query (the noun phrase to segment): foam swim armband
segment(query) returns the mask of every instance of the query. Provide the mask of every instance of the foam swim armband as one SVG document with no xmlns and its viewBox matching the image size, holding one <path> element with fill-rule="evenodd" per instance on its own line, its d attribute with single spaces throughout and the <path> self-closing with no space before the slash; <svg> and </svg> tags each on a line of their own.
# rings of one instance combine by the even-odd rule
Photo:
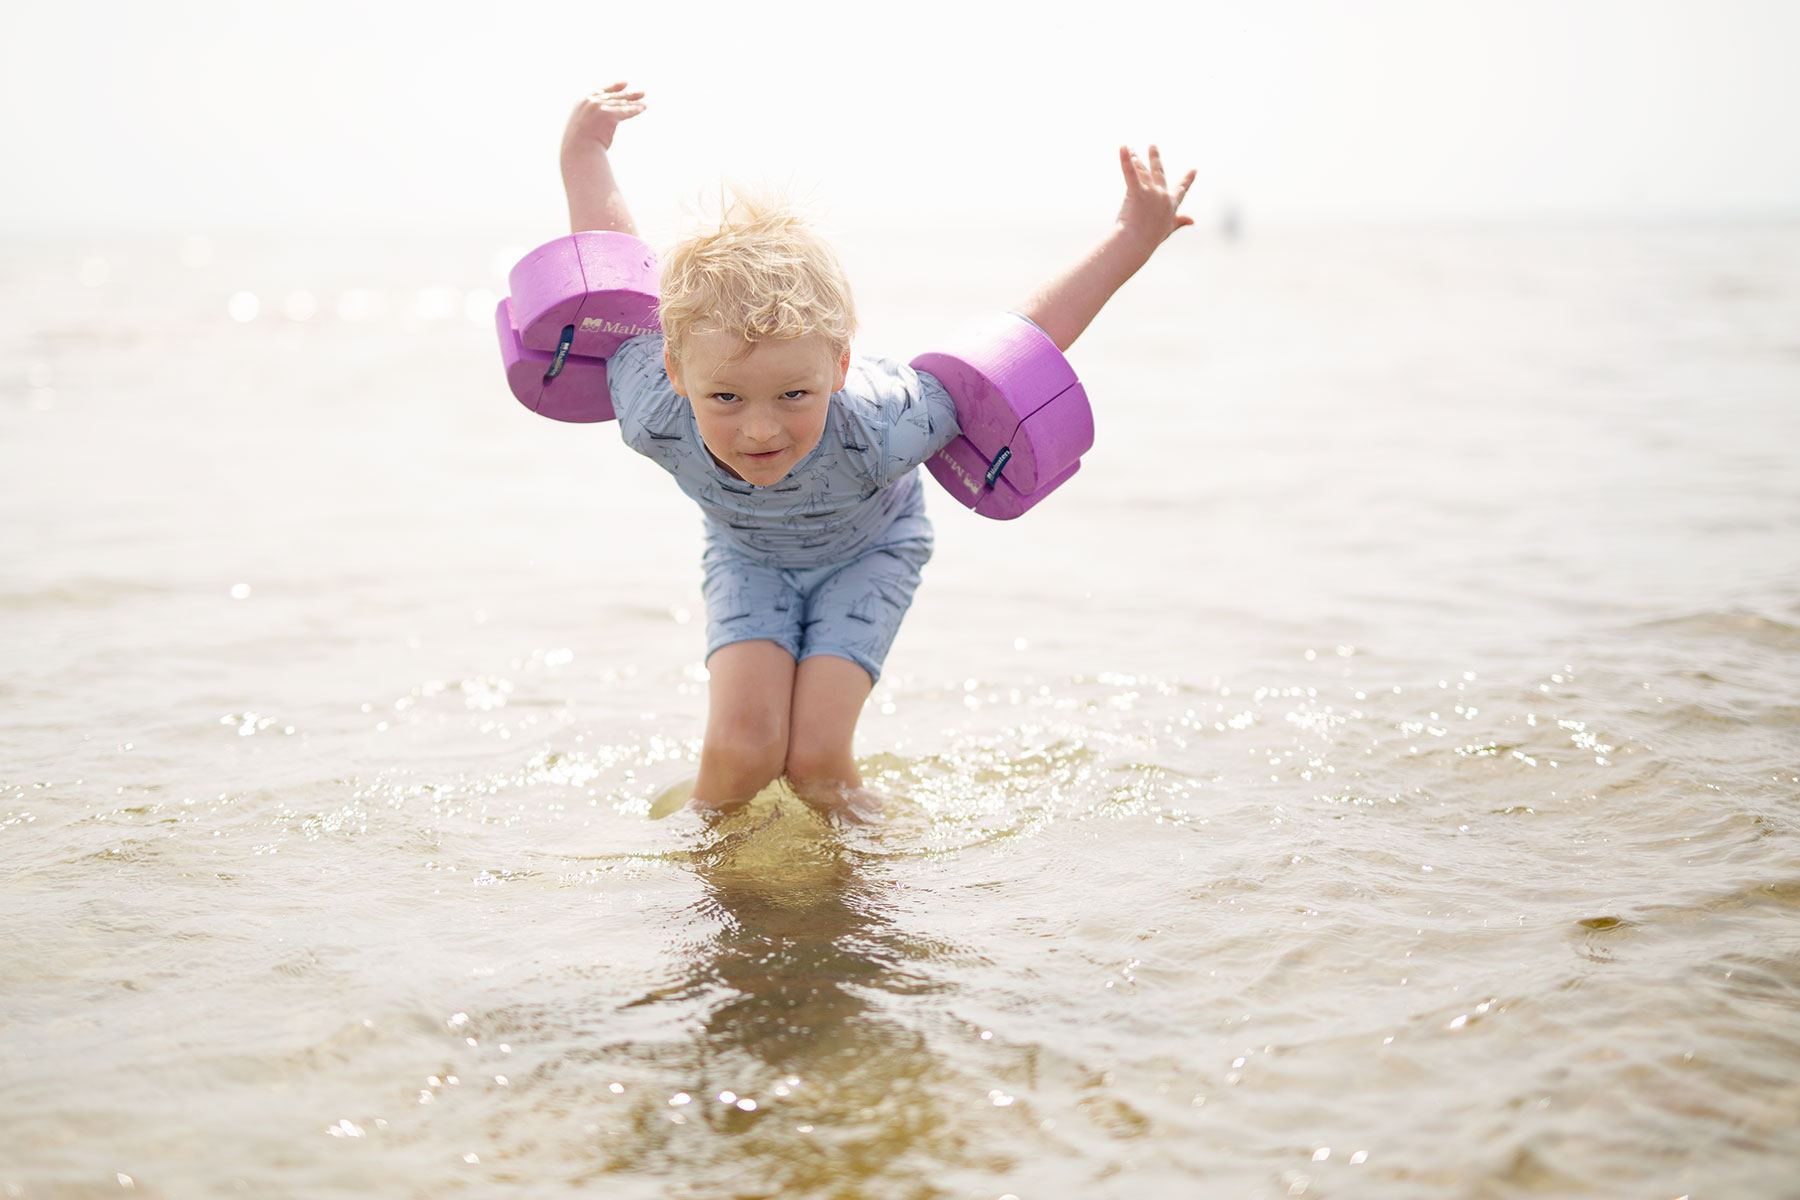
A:
<svg viewBox="0 0 1800 1200">
<path fill-rule="evenodd" d="M 496 310 L 497 331 L 509 386 L 521 403 L 540 415 L 569 422 L 597 422 L 615 418 L 606 379 L 605 361 L 628 338 L 657 331 L 658 261 L 650 247 L 633 236 L 615 232 L 580 232 L 551 241 L 525 255 L 508 275 L 512 295 L 501 299 Z"/>
<path fill-rule="evenodd" d="M 962 433 L 926 462 L 930 472 L 953 497 L 982 516 L 1004 520 L 1019 517 L 1077 472 L 1080 458 L 1094 443 L 1094 424 L 1086 393 L 1072 368 L 1051 340 L 1030 319 L 1008 312 L 967 327 L 950 338 L 946 349 L 918 355 L 910 365 L 937 378 L 953 398 Z"/>
</svg>

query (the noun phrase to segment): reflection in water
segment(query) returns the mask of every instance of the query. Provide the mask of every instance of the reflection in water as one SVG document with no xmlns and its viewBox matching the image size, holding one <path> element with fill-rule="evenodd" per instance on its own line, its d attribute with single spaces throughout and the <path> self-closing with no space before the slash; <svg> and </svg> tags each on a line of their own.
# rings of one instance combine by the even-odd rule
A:
<svg viewBox="0 0 1800 1200">
<path fill-rule="evenodd" d="M 871 877 L 839 832 L 779 784 L 713 827 L 714 842 L 692 860 L 708 892 L 701 905 L 718 930 L 688 952 L 679 980 L 625 1006 L 700 1004 L 700 1020 L 690 1041 L 674 1047 L 632 1047 L 627 1054 L 653 1053 L 655 1076 L 670 1083 L 667 1093 L 643 1101 L 629 1140 L 611 1147 L 603 1171 L 659 1174 L 678 1168 L 684 1181 L 729 1182 L 733 1194 L 943 1195 L 922 1171 L 941 1176 L 945 1167 L 1004 1167 L 970 1147 L 978 1132 L 948 1105 L 975 1088 L 929 1045 L 927 1031 L 909 1022 L 903 998 L 939 990 L 923 968 L 953 949 L 907 937 L 892 920 L 884 881 Z"/>
</svg>

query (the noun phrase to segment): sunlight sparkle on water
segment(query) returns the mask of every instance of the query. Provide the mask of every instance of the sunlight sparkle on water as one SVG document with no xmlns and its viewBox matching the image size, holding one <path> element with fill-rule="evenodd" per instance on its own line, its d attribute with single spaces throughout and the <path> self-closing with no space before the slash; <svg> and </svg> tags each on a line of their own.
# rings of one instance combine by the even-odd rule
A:
<svg viewBox="0 0 1800 1200">
<path fill-rule="evenodd" d="M 12 665 L 35 710 L 15 724 L 0 824 L 31 882 L 12 907 L 14 967 L 42 989 L 45 1045 L 13 1123 L 102 1121 L 148 1192 L 280 1168 L 279 1126 L 345 1160 L 344 1190 L 445 1192 L 490 1169 L 535 1192 L 603 1178 L 622 1200 L 670 1194 L 906 1194 L 936 1170 L 990 1199 L 999 1159 L 1156 1196 L 1191 1162 L 1219 1194 L 1337 1194 L 1374 1145 L 1426 1200 L 1519 1184 L 1516 1157 L 1467 1153 L 1502 1122 L 1584 1180 L 1669 1198 L 1684 1169 L 1734 1195 L 1781 1176 L 1793 1136 L 1758 1081 L 1788 1066 L 1755 1019 L 1790 978 L 1793 764 L 1770 752 L 1792 726 L 1793 589 L 1694 582 L 1743 545 L 1767 582 L 1783 564 L 1745 534 L 1780 513 L 1787 477 L 1750 489 L 1792 406 L 1752 403 L 1767 336 L 1730 360 L 1730 328 L 1792 329 L 1791 287 L 1770 307 L 1748 265 L 1767 247 L 1790 265 L 1800 249 L 1762 233 L 1714 263 L 1687 239 L 1683 286 L 1732 292 L 1688 311 L 1707 344 L 1682 364 L 1680 335 L 1643 347 L 1655 374 L 1604 371 L 1614 309 L 1588 295 L 1574 349 L 1513 374 L 1413 326 L 1384 348 L 1354 321 L 1345 353 L 1394 364 L 1393 389 L 1335 385 L 1241 346 L 1196 395 L 1222 397 L 1267 368 L 1265 418 L 1310 436 L 1159 443 L 1191 476 L 1115 470 L 1111 500 L 1078 482 L 1053 520 L 1116 551 L 1106 587 L 1022 604 L 985 586 L 972 522 L 936 512 L 947 553 L 866 715 L 864 774 L 891 799 L 879 828 L 829 829 L 787 794 L 778 821 L 714 824 L 659 800 L 692 788 L 706 692 L 691 556 L 646 567 L 618 597 L 612 555 L 565 552 L 586 514 L 530 532 L 516 518 L 544 500 L 540 445 L 577 476 L 549 502 L 631 499 L 562 448 L 583 431 L 525 422 L 494 369 L 491 322 L 502 279 L 428 244 L 389 270 L 359 242 L 331 261 L 283 239 L 259 265 L 238 236 L 175 263 L 180 236 L 132 253 L 79 242 L 42 251 L 43 288 L 18 288 L 24 329 L 0 375 L 42 520 L 14 532 L 32 567 L 2 598 L 27 650 Z M 281 423 L 283 461 L 334 461 L 352 490 L 320 499 L 280 461 L 269 479 L 284 535 L 268 547 L 229 520 L 247 474 L 220 472 L 215 494 L 160 487 L 167 470 L 231 458 L 272 430 L 241 411 L 242 380 L 319 420 Z M 1384 239 L 1371 295 L 1406 267 L 1484 294 L 1457 332 L 1488 316 L 1492 285 L 1563 297 L 1625 253 L 1619 238 L 1570 275 L 1481 276 Z M 199 998 L 182 1010 L 218 1054 L 169 1078 L 163 1040 L 139 1036 L 148 999 L 97 987 L 114 976 Z M 450 400 L 449 419 L 417 425 L 408 399 L 370 426 L 356 388 L 320 387 L 338 372 Z M 1625 1014 L 1604 1059 L 1540 1054 L 1605 1010 Z M 446 572 L 436 537 L 393 559 L 432 520 L 504 555 Z M 1273 238 L 1212 262 L 1241 291 L 1275 263 Z M 1221 570 L 1159 563 L 1198 515 Z M 1185 379 L 1187 363 L 1103 341 L 1083 354 Z M 143 318 L 114 339 L 82 321 L 110 289 Z M 1700 388 L 1728 368 L 1718 423 L 1657 400 Z M 47 1137 L 33 1146 L 103 1188 L 105 1159 Z M 1316 1106 L 1348 1081 L 1383 1089 L 1400 1107 Z M 284 1081 L 249 1112 L 228 1103 L 240 1070 Z M 378 1035 L 330 1015 L 345 996 L 397 1018 Z M 1299 481 L 1314 479 L 1359 523 L 1335 530 Z M 1469 998 L 1503 985 L 1530 1016 L 1505 1021 Z M 213 1162 L 182 1164 L 183 1127 L 213 1129 Z M 92 493 L 90 459 L 107 463 L 127 507 Z M 1494 438 L 1491 413 L 1510 397 L 1526 437 Z M 1661 501 L 1661 467 L 1694 471 L 1683 502 Z M 198 419 L 171 431 L 154 411 L 177 395 Z M 1579 452 L 1605 430 L 1631 469 Z M 1605 1113 L 1565 1103 L 1595 1093 L 1626 1098 Z M 1466 526 L 1480 550 L 1434 561 Z M 67 896 L 83 897 L 79 938 L 66 936 Z M 1115 501 L 1144 529 L 1118 541 Z M 1557 1118 L 1515 1121 L 1526 1097 Z M 1709 1130 L 1740 1135 L 1709 1160 Z M 1767 386 L 1792 395 L 1794 359 Z M 287 999 L 325 1015 L 290 1023 Z M 301 1182 L 331 1191 L 331 1163 Z"/>
<path fill-rule="evenodd" d="M 336 303 L 336 311 L 338 318 L 349 323 L 378 319 L 387 313 L 387 299 L 380 293 L 370 289 L 352 288 L 341 293 Z"/>
<path fill-rule="evenodd" d="M 295 289 L 287 294 L 283 305 L 285 317 L 294 322 L 304 322 L 310 320 L 318 312 L 318 301 L 313 293 L 304 289 Z"/>
</svg>

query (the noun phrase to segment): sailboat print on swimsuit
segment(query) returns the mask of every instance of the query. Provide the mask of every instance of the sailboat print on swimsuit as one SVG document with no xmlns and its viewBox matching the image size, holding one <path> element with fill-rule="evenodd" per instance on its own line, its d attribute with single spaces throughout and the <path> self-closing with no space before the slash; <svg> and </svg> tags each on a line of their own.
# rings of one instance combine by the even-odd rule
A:
<svg viewBox="0 0 1800 1200">
<path fill-rule="evenodd" d="M 952 401 L 936 380 L 890 360 L 855 358 L 844 388 L 832 396 L 820 443 L 782 480 L 771 487 L 755 487 L 726 474 L 703 445 L 688 401 L 673 390 L 663 363 L 661 337 L 649 336 L 626 342 L 609 362 L 613 396 L 623 440 L 673 474 L 680 488 L 703 509 L 717 535 L 762 559 L 791 567 L 821 565 L 848 548 L 854 550 L 887 527 L 918 486 L 889 487 L 956 435 L 958 428 Z"/>
</svg>

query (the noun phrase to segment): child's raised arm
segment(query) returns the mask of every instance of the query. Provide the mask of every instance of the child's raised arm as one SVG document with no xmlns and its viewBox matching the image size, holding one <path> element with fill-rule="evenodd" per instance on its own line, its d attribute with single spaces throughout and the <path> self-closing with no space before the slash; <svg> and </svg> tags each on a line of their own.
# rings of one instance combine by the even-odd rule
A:
<svg viewBox="0 0 1800 1200">
<path fill-rule="evenodd" d="M 565 128 L 560 153 L 561 170 L 568 203 L 572 233 L 593 230 L 636 234 L 636 228 L 612 171 L 607 153 L 619 123 L 644 112 L 643 91 L 627 91 L 628 85 L 618 81 L 586 97 L 576 105 Z"/>
<path fill-rule="evenodd" d="M 1116 291 L 1132 276 L 1175 229 L 1193 224 L 1193 219 L 1177 211 L 1197 173 L 1191 169 L 1176 186 L 1167 182 L 1157 146 L 1149 146 L 1147 162 L 1126 147 L 1120 147 L 1120 160 L 1126 186 L 1125 198 L 1116 221 L 1106 237 L 1083 258 L 1035 293 L 1018 311 L 1036 323 L 1063 352 L 1067 350 Z"/>
</svg>

